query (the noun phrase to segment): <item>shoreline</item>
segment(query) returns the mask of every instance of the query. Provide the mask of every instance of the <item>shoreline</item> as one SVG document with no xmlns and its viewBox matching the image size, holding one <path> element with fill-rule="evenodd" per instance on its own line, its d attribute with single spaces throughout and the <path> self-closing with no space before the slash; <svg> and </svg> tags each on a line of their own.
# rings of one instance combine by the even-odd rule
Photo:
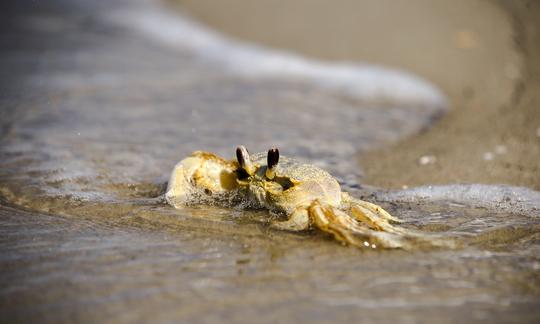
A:
<svg viewBox="0 0 540 324">
<path fill-rule="evenodd" d="M 231 36 L 272 47 L 289 49 L 314 58 L 335 61 L 356 61 L 381 64 L 415 73 L 439 86 L 450 99 L 451 110 L 426 131 L 376 150 L 357 155 L 364 175 L 359 182 L 386 188 L 398 188 L 434 184 L 473 183 L 518 185 L 540 190 L 540 171 L 536 163 L 540 158 L 540 138 L 536 133 L 540 126 L 540 112 L 534 109 L 539 89 L 538 72 L 539 42 L 534 40 L 539 24 L 533 20 L 540 12 L 540 5 L 524 1 L 507 3 L 499 1 L 481 2 L 463 2 L 450 6 L 443 2 L 433 2 L 427 5 L 417 1 L 397 6 L 385 1 L 374 4 L 343 1 L 340 7 L 317 2 L 304 11 L 306 1 L 300 0 L 271 6 L 242 0 L 228 0 L 216 4 L 208 1 L 175 0 L 181 9 L 198 20 Z M 330 25 L 322 18 L 330 19 L 342 16 L 340 24 Z M 386 25 L 376 25 L 370 14 L 377 18 L 385 17 Z M 403 34 L 416 36 L 394 38 L 396 28 L 403 29 Z M 366 31 L 377 30 L 379 37 L 373 37 Z M 368 14 L 359 10 L 365 7 L 372 12 Z M 425 31 L 421 23 L 429 24 L 430 28 Z M 242 16 L 250 16 L 245 19 L 237 19 Z M 302 21 L 298 19 L 301 11 Z"/>
</svg>

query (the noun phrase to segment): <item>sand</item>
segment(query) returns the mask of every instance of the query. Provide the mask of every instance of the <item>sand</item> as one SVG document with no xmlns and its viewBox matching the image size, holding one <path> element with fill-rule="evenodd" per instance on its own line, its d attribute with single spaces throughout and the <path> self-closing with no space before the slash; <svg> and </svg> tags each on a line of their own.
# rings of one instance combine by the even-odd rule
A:
<svg viewBox="0 0 540 324">
<path fill-rule="evenodd" d="M 392 1 L 310 1 L 304 0 L 267 2 L 243 0 L 226 0 L 218 2 L 205 0 L 178 0 L 181 10 L 195 18 L 234 37 L 327 60 L 361 62 L 383 65 L 412 72 L 436 84 L 449 98 L 450 112 L 438 121 L 428 130 L 392 145 L 359 156 L 359 163 L 364 172 L 363 183 L 388 188 L 398 188 L 429 184 L 472 183 L 496 184 L 501 183 L 540 189 L 540 113 L 537 108 L 540 85 L 539 71 L 540 43 L 539 29 L 540 4 L 532 1 L 410 1 L 396 3 Z"/>
</svg>

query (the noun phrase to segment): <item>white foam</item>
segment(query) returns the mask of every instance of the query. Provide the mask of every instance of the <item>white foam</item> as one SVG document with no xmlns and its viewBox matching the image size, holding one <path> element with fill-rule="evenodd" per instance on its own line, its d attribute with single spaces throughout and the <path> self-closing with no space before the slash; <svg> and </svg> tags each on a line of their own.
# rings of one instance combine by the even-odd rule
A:
<svg viewBox="0 0 540 324">
<path fill-rule="evenodd" d="M 456 184 L 452 185 L 424 186 L 409 189 L 379 194 L 376 199 L 382 201 L 407 202 L 437 202 L 444 201 L 465 206 L 478 207 L 499 211 L 515 213 L 521 213 L 535 217 L 540 217 L 540 192 L 528 188 L 505 185 L 463 184 Z"/>
<path fill-rule="evenodd" d="M 372 101 L 389 101 L 405 105 L 433 106 L 446 110 L 447 104 L 445 96 L 433 85 L 412 74 L 377 66 L 354 63 L 331 63 L 313 59 L 308 59 L 292 53 L 267 48 L 230 39 L 176 12 L 168 12 L 153 1 L 143 1 L 139 3 L 145 8 L 120 9 L 109 13 L 108 17 L 110 21 L 138 31 L 165 44 L 194 53 L 198 56 L 219 64 L 228 70 L 247 77 L 294 78 L 316 83 L 318 85 L 345 92 L 363 100 Z"/>
</svg>

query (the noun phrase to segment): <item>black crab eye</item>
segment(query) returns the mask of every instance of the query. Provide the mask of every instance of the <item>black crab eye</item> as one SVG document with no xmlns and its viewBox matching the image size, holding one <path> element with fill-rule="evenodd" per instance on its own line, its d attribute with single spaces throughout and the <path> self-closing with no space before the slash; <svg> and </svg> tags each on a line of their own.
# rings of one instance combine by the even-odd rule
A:
<svg viewBox="0 0 540 324">
<path fill-rule="evenodd" d="M 236 152 L 237 161 L 241 169 L 243 169 L 248 175 L 248 176 L 254 174 L 256 170 L 250 158 L 249 153 L 245 147 L 241 145 L 237 147 Z"/>
<path fill-rule="evenodd" d="M 277 148 L 273 148 L 269 150 L 267 156 L 267 165 L 269 169 L 274 169 L 277 164 L 278 164 L 279 160 L 279 151 Z"/>
<path fill-rule="evenodd" d="M 279 151 L 277 148 L 273 148 L 268 151 L 267 158 L 267 169 L 265 173 L 266 178 L 270 180 L 274 179 L 276 175 L 275 173 L 276 167 L 279 161 Z"/>
<path fill-rule="evenodd" d="M 248 164 L 249 158 L 249 154 L 247 150 L 244 146 L 238 146 L 236 150 L 236 154 L 237 160 L 240 166 L 240 167 L 245 168 L 246 164 Z"/>
</svg>

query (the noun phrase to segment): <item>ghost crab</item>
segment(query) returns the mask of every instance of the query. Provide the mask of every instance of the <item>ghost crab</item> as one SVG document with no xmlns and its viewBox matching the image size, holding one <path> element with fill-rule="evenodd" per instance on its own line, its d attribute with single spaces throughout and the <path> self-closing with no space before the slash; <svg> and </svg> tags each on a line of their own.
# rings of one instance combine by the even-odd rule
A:
<svg viewBox="0 0 540 324">
<path fill-rule="evenodd" d="M 331 234 L 342 243 L 362 247 L 382 247 L 391 248 L 406 247 L 409 238 L 418 235 L 410 231 L 391 224 L 401 222 L 377 205 L 351 197 L 348 193 L 342 192 L 339 183 L 327 172 L 315 166 L 301 163 L 295 160 L 279 156 L 279 152 L 275 147 L 267 152 L 250 155 L 245 147 L 239 146 L 236 151 L 236 160 L 226 160 L 212 153 L 198 151 L 178 163 L 173 170 L 165 196 L 167 202 L 176 207 L 194 203 L 211 204 L 227 207 L 238 205 L 256 208 L 264 208 L 272 212 L 286 216 L 287 220 L 273 221 L 269 225 L 277 230 L 300 231 L 314 227 Z"/>
</svg>

